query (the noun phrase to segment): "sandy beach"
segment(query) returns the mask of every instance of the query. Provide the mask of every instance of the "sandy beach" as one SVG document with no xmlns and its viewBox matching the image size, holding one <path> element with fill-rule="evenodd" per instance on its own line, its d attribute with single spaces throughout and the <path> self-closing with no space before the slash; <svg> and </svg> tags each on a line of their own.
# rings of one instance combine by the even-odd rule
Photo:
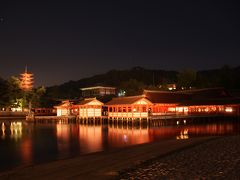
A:
<svg viewBox="0 0 240 180">
<path fill-rule="evenodd" d="M 209 141 L 214 141 L 220 137 L 202 137 L 200 138 L 195 138 L 184 140 L 166 140 L 152 143 L 148 144 L 144 144 L 122 148 L 101 152 L 84 155 L 69 159 L 60 160 L 52 162 L 24 167 L 18 167 L 8 171 L 0 173 L 0 179 L 97 179 L 118 179 L 123 177 L 128 179 L 128 174 L 126 178 L 127 171 L 125 171 L 149 161 L 150 160 L 158 158 L 167 156 L 171 154 L 177 153 L 178 151 L 182 152 L 184 149 L 188 149 Z"/>
<path fill-rule="evenodd" d="M 228 137 L 223 137 L 215 139 L 211 141 L 207 141 L 198 145 L 188 148 L 182 150 L 178 152 L 173 153 L 163 157 L 154 158 L 132 168 L 121 172 L 117 179 L 240 179 L 240 136 L 230 136 Z"/>
</svg>

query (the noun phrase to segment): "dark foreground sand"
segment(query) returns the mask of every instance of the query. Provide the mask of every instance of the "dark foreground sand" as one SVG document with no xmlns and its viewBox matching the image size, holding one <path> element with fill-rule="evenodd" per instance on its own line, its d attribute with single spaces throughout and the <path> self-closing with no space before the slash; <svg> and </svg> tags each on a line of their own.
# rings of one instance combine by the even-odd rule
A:
<svg viewBox="0 0 240 180">
<path fill-rule="evenodd" d="M 120 178 L 127 179 L 132 177 L 140 179 L 149 178 L 156 179 L 163 177 L 176 177 L 181 178 L 187 177 L 188 179 L 192 177 L 220 177 L 217 175 L 225 175 L 223 177 L 239 177 L 235 170 L 237 167 L 239 171 L 240 155 L 240 138 L 235 136 L 236 137 L 208 137 L 196 138 L 185 140 L 169 140 L 148 144 L 139 145 L 130 147 L 101 152 L 85 155 L 70 159 L 56 161 L 49 163 L 25 167 L 20 167 L 8 172 L 4 172 L 0 174 L 0 179 L 122 179 Z"/>
<path fill-rule="evenodd" d="M 208 141 L 187 149 L 185 149 L 179 152 L 175 152 L 164 157 L 159 157 L 145 162 L 141 164 L 130 169 L 120 173 L 117 179 L 240 179 L 240 136 L 230 136 L 216 139 L 212 141 Z"/>
</svg>

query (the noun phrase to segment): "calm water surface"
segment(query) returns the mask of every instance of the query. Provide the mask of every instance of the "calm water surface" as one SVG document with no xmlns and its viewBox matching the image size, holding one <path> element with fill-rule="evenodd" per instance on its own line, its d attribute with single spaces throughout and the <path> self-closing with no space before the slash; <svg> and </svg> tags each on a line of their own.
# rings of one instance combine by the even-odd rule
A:
<svg viewBox="0 0 240 180">
<path fill-rule="evenodd" d="M 0 121 L 0 171 L 12 168 L 18 166 L 30 165 L 30 164 L 46 162 L 58 159 L 72 157 L 77 155 L 106 150 L 108 149 L 158 141 L 162 141 L 168 139 L 173 139 L 180 140 L 202 136 L 224 135 L 239 134 L 240 130 L 240 124 L 235 121 L 227 122 L 223 122 L 189 125 L 187 124 L 179 126 L 166 126 L 146 127 L 117 126 L 103 125 L 104 126 L 96 125 L 62 124 L 30 124 L 19 121 Z"/>
</svg>

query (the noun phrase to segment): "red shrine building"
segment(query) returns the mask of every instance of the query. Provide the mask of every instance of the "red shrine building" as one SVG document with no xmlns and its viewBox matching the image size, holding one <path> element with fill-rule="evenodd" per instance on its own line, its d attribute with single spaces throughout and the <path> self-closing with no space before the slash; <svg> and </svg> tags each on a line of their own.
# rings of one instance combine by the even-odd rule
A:
<svg viewBox="0 0 240 180">
<path fill-rule="evenodd" d="M 69 100 L 66 100 L 62 101 L 62 103 L 56 106 L 53 107 L 57 110 L 57 116 L 68 116 L 72 115 L 73 110 L 74 112 L 73 105 L 74 105 L 73 102 L 72 102 Z"/>
<path fill-rule="evenodd" d="M 103 113 L 103 108 L 107 109 L 107 114 L 106 118 L 110 120 L 121 120 L 148 119 L 153 117 L 173 115 L 184 115 L 207 114 L 225 114 L 240 115 L 240 98 L 232 97 L 224 88 L 211 88 L 207 89 L 203 89 L 184 91 L 178 91 L 174 92 L 170 91 L 160 91 L 144 90 L 143 94 L 138 96 L 120 97 L 116 97 L 104 104 L 95 98 L 87 98 L 83 100 L 76 104 L 74 104 L 68 101 L 63 101 L 59 106 L 55 106 L 57 109 L 57 115 L 60 116 L 74 114 L 80 119 L 97 118 L 101 118 Z"/>
<path fill-rule="evenodd" d="M 87 98 L 79 102 L 76 106 L 78 107 L 79 111 L 78 118 L 80 119 L 84 119 L 93 118 L 93 119 L 97 118 L 101 118 L 102 116 L 102 107 L 104 104 L 95 98 Z"/>
<path fill-rule="evenodd" d="M 93 119 L 102 117 L 102 107 L 104 104 L 95 98 L 85 98 L 77 103 L 73 101 L 67 100 L 62 101 L 62 103 L 56 106 L 53 107 L 57 109 L 57 116 L 75 116 L 79 118 L 77 119 L 84 119 L 93 118 Z"/>
<path fill-rule="evenodd" d="M 124 119 L 128 120 L 129 119 L 136 119 L 134 118 L 143 119 L 148 119 L 149 115 L 151 112 L 152 102 L 147 99 L 144 95 L 140 96 L 136 96 L 124 97 L 114 98 L 105 105 L 108 107 L 108 118 L 112 120 Z"/>
<path fill-rule="evenodd" d="M 180 112 L 184 107 L 187 108 L 188 114 L 231 114 L 240 115 L 240 98 L 235 97 L 230 95 L 224 88 L 210 88 L 206 89 L 198 89 L 196 90 L 182 91 L 189 97 L 178 105 L 178 107 L 177 111 Z"/>
<path fill-rule="evenodd" d="M 160 91 L 144 90 L 143 95 L 144 93 L 145 97 L 151 101 L 153 105 L 151 107 L 151 116 L 172 115 L 171 114 L 176 114 L 176 107 L 186 98 L 188 98 L 185 95 L 176 93 L 175 92 L 165 91 Z"/>
</svg>

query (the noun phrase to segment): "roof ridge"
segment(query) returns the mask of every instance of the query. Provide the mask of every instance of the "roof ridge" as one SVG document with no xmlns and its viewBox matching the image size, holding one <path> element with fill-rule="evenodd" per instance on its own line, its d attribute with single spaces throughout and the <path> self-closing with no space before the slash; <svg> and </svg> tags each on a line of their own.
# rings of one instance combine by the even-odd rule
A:
<svg viewBox="0 0 240 180">
<path fill-rule="evenodd" d="M 170 91 L 156 90 L 144 90 L 144 92 L 150 92 L 163 93 L 172 93 L 173 94 L 177 92 L 177 91 L 172 92 L 174 91 Z"/>
<path fill-rule="evenodd" d="M 143 98 L 147 96 L 143 94 L 141 95 L 131 96 L 119 97 L 115 97 L 112 99 L 120 99 L 129 98 L 133 98 L 140 97 L 138 98 L 142 97 Z"/>
<path fill-rule="evenodd" d="M 100 88 L 105 88 L 116 89 L 116 87 L 110 86 L 89 86 L 87 87 L 83 87 L 79 89 L 82 90 L 86 90 Z"/>
<path fill-rule="evenodd" d="M 223 87 L 215 87 L 213 88 L 208 88 L 194 89 L 188 90 L 176 91 L 179 92 L 193 92 L 200 91 L 213 90 L 227 90 Z"/>
<path fill-rule="evenodd" d="M 81 101 L 90 100 L 96 100 L 96 97 L 92 98 L 85 98 Z"/>
</svg>

